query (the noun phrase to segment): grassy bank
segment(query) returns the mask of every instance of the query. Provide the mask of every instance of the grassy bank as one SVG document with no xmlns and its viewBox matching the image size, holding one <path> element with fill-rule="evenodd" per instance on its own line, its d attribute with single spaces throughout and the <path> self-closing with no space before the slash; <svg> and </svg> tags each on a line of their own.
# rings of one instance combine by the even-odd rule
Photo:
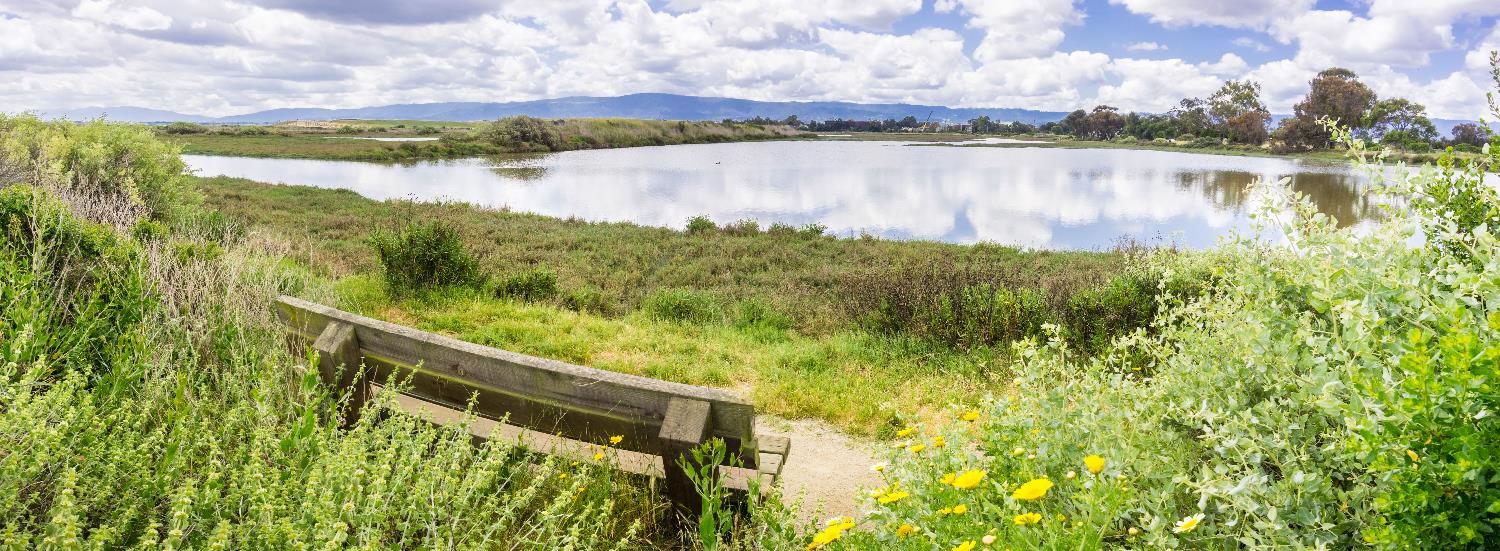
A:
<svg viewBox="0 0 1500 551">
<path fill-rule="evenodd" d="M 141 127 L 96 123 L 78 126 L 0 117 L 0 308 L 0 549 L 208 549 L 405 548 L 656 549 L 675 544 L 677 537 L 659 530 L 667 513 L 647 485 L 623 479 L 606 467 L 539 460 L 520 448 L 499 444 L 474 446 L 466 430 L 437 428 L 392 409 L 346 429 L 332 422 L 343 398 L 318 383 L 316 366 L 287 350 L 270 304 L 283 291 L 333 302 L 332 291 L 278 259 L 279 239 L 216 230 L 187 191 L 179 162 Z"/>
<path fill-rule="evenodd" d="M 245 127 L 175 124 L 158 130 L 163 139 L 181 146 L 183 153 L 238 156 L 368 161 L 407 161 L 469 157 L 522 152 L 536 152 L 795 138 L 803 135 L 786 127 L 702 122 L 619 119 L 569 119 L 545 120 L 528 117 L 511 117 L 489 122 L 461 123 L 418 121 L 296 121 L 270 126 Z M 380 141 L 359 138 L 417 138 L 423 141 Z"/>
<path fill-rule="evenodd" d="M 1075 328 L 1080 342 L 1102 341 L 1150 320 L 1154 284 L 1126 277 L 1128 254 L 1111 252 L 1024 252 L 1009 247 L 833 238 L 814 228 L 699 227 L 689 232 L 617 223 L 592 223 L 449 204 L 369 200 L 347 191 L 267 184 L 221 177 L 195 180 L 208 205 L 229 218 L 297 244 L 288 256 L 318 277 L 336 281 L 347 308 L 475 342 L 608 369 L 744 392 L 764 411 L 791 418 L 819 417 L 856 434 L 888 434 L 899 425 L 899 416 L 933 413 L 951 402 L 970 403 L 1005 384 L 1010 340 L 1039 334 L 1042 323 L 1055 322 Z M 395 293 L 381 278 L 381 265 L 369 239 L 372 232 L 398 230 L 408 220 L 433 221 L 454 229 L 462 245 L 475 256 L 484 281 L 416 293 Z"/>
</svg>

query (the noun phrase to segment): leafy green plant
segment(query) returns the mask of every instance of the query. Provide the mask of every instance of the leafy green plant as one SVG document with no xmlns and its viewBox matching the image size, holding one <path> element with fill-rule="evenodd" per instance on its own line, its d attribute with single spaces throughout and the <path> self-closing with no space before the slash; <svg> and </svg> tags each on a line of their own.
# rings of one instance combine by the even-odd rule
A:
<svg viewBox="0 0 1500 551">
<path fill-rule="evenodd" d="M 534 268 L 524 272 L 508 276 L 500 280 L 495 287 L 495 295 L 504 298 L 513 298 L 528 301 L 539 301 L 552 299 L 559 294 L 556 273 L 544 268 Z"/>
<path fill-rule="evenodd" d="M 478 277 L 478 261 L 466 248 L 456 228 L 450 224 L 439 220 L 411 222 L 395 232 L 377 230 L 370 235 L 369 242 L 376 252 L 388 285 L 395 293 L 447 285 L 466 285 L 475 283 Z"/>
<path fill-rule="evenodd" d="M 704 215 L 699 215 L 691 218 L 687 221 L 686 230 L 687 234 L 700 234 L 713 231 L 717 229 L 717 225 L 708 217 Z"/>
<path fill-rule="evenodd" d="M 679 322 L 705 323 L 718 321 L 722 314 L 718 300 L 712 295 L 706 292 L 689 289 L 662 289 L 651 293 L 642 301 L 641 310 L 653 318 Z"/>
</svg>

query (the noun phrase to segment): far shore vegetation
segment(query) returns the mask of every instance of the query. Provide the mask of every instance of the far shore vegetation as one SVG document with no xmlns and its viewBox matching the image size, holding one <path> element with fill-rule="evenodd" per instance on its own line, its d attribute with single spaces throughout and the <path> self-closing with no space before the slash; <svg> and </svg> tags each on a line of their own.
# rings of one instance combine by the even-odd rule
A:
<svg viewBox="0 0 1500 551">
<path fill-rule="evenodd" d="M 595 119 L 543 119 L 526 116 L 517 116 L 486 122 L 386 121 L 358 120 L 326 121 L 294 121 L 273 125 L 211 125 L 178 122 L 156 128 L 164 140 L 182 145 L 183 153 L 236 156 L 367 161 L 405 161 L 473 157 L 497 154 L 551 152 L 574 150 L 784 139 L 812 136 L 787 126 L 728 122 L 673 121 L 607 118 Z"/>
<path fill-rule="evenodd" d="M 408 161 L 605 148 L 806 138 L 929 141 L 963 141 L 992 135 L 1045 142 L 1036 144 L 961 144 L 965 146 L 1004 147 L 1124 148 L 1250 156 L 1273 156 L 1342 160 L 1339 145 L 1325 138 L 1317 121 L 1327 118 L 1351 128 L 1358 137 L 1392 150 L 1386 162 L 1432 162 L 1448 149 L 1458 158 L 1473 158 L 1489 137 L 1489 129 L 1471 122 L 1455 125 L 1450 136 L 1439 136 L 1423 105 L 1401 98 L 1378 98 L 1351 70 L 1330 67 L 1311 81 L 1307 96 L 1294 107 L 1295 114 L 1272 128 L 1272 116 L 1260 97 L 1260 84 L 1252 81 L 1229 81 L 1207 98 L 1185 98 L 1166 113 L 1123 113 L 1108 104 L 1076 110 L 1059 120 L 1040 124 L 998 121 L 984 115 L 961 123 L 925 121 L 910 115 L 902 119 L 801 121 L 796 115 L 780 119 L 761 117 L 713 122 L 618 119 L 544 119 L 526 116 L 467 122 L 372 120 L 294 121 L 271 125 L 228 125 L 179 122 L 157 127 L 158 133 L 190 154 L 370 161 Z M 384 141 L 371 138 L 413 141 Z"/>
</svg>

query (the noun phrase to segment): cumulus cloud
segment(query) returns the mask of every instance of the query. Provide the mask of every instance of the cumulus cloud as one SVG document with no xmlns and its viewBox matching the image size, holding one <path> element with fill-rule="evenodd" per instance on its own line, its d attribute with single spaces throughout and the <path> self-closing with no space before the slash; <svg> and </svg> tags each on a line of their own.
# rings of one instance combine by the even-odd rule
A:
<svg viewBox="0 0 1500 551">
<path fill-rule="evenodd" d="M 1127 45 L 1126 49 L 1132 51 L 1159 51 L 1168 50 L 1167 46 L 1154 42 L 1138 42 Z"/>
<path fill-rule="evenodd" d="M 1170 27 L 1192 25 L 1214 25 L 1255 29 L 1262 29 L 1277 19 L 1306 12 L 1313 7 L 1315 0 L 1110 0 L 1111 4 L 1122 5 L 1132 12 L 1148 16 L 1153 21 Z"/>
<path fill-rule="evenodd" d="M 1407 95 L 1441 117 L 1474 117 L 1481 111 L 1489 49 L 1500 48 L 1499 3 L 1492 0 L 1361 1 L 1348 10 L 1321 10 L 1308 0 L 1110 0 L 1145 18 L 1130 22 L 1091 20 L 1077 0 L 935 0 L 928 9 L 944 15 L 931 19 L 920 0 L 575 0 L 553 2 L 454 0 L 428 2 L 271 0 L 10 0 L 0 11 L 0 102 L 18 109 L 130 104 L 209 114 L 226 114 L 278 107 L 345 107 L 406 102 L 527 100 L 545 97 L 663 92 L 770 100 L 836 100 L 1014 107 L 1063 111 L 1105 102 L 1127 110 L 1161 111 L 1185 96 L 1205 95 L 1227 78 L 1261 81 L 1268 106 L 1286 113 L 1318 70 L 1334 65 L 1353 67 L 1382 95 Z M 1151 41 L 1126 44 L 1122 57 L 1065 47 L 1068 33 L 1112 31 L 1116 25 L 1211 26 L 1236 29 L 1237 38 L 1210 52 Z M 1273 39 L 1296 52 L 1292 57 L 1250 64 L 1230 51 L 1266 53 Z M 1438 60 L 1447 64 L 1435 78 L 1412 78 L 1407 73 Z M 1433 54 L 1460 49 L 1461 62 Z M 1191 62 L 1172 54 L 1192 50 Z"/>
</svg>

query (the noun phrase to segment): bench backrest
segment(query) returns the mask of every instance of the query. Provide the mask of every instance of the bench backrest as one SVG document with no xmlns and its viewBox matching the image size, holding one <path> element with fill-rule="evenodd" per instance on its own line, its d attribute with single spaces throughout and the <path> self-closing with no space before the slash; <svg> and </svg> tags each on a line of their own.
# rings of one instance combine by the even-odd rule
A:
<svg viewBox="0 0 1500 551">
<path fill-rule="evenodd" d="M 707 435 L 723 439 L 729 450 L 747 467 L 754 468 L 758 462 L 753 407 L 734 393 L 586 367 L 493 348 L 349 313 L 285 295 L 278 300 L 279 316 L 294 338 L 307 346 L 335 332 L 349 344 L 348 364 L 363 363 L 365 379 L 381 383 L 393 376 L 400 381 L 410 376 L 410 385 L 402 390 L 415 397 L 463 410 L 475 395 L 475 414 L 576 440 L 603 443 L 611 436 L 624 436 L 619 448 L 655 454 L 669 451 L 661 436 L 670 403 L 708 403 Z"/>
</svg>

